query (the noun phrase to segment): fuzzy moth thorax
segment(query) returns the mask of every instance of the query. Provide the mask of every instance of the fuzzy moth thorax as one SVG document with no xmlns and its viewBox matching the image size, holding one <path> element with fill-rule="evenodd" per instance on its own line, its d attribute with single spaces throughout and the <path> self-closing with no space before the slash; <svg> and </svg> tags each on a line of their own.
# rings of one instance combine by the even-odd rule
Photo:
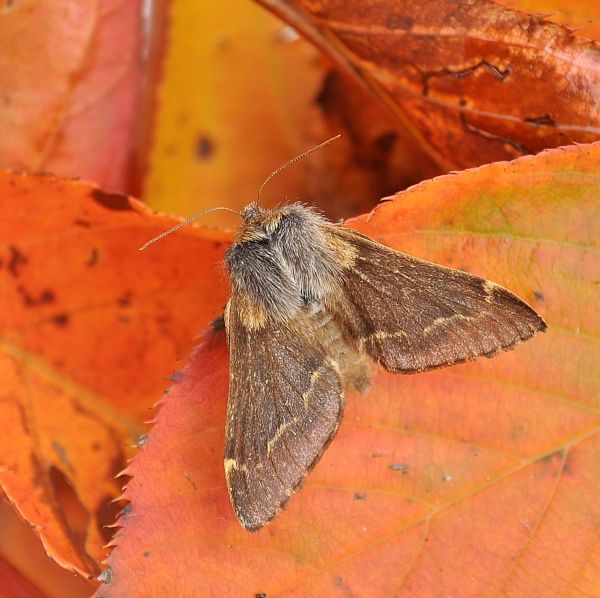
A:
<svg viewBox="0 0 600 598">
<path fill-rule="evenodd" d="M 322 304 L 328 294 L 334 290 L 341 269 L 333 250 L 327 241 L 325 229 L 326 221 L 315 211 L 299 204 L 293 204 L 274 209 L 265 209 L 252 202 L 242 212 L 243 223 L 233 244 L 227 252 L 226 261 L 233 286 L 261 308 L 265 316 L 279 321 L 293 319 L 302 308 Z"/>
</svg>

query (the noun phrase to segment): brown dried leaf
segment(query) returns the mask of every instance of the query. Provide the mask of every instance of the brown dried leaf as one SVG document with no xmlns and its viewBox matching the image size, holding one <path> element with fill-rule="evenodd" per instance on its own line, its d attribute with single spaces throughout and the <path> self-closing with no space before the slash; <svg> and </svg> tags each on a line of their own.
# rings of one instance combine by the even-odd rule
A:
<svg viewBox="0 0 600 598">
<path fill-rule="evenodd" d="M 576 142 L 591 142 L 600 139 L 600 114 L 597 97 L 600 80 L 600 44 L 578 37 L 568 28 L 548 22 L 541 16 L 510 10 L 494 2 L 459 2 L 448 0 L 432 0 L 424 4 L 402 0 L 391 4 L 384 0 L 374 0 L 366 4 L 357 0 L 300 0 L 289 2 L 278 0 L 260 0 L 263 4 L 288 21 L 335 58 L 395 114 L 399 126 L 411 126 L 416 139 L 440 165 L 447 169 L 469 167 Z"/>
</svg>

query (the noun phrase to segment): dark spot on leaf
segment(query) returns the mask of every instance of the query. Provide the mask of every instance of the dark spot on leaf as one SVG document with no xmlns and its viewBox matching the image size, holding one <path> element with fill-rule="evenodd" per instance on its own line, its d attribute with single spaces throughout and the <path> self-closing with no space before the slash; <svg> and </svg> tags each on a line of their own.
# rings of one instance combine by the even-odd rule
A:
<svg viewBox="0 0 600 598">
<path fill-rule="evenodd" d="M 383 153 L 388 154 L 392 151 L 396 143 L 397 139 L 397 135 L 394 131 L 389 131 L 378 136 L 375 140 L 375 144 L 378 150 L 382 151 Z"/>
<path fill-rule="evenodd" d="M 555 121 L 547 114 L 539 117 L 523 118 L 524 122 L 532 124 L 539 126 L 548 126 L 555 127 L 556 125 Z"/>
<path fill-rule="evenodd" d="M 535 290 L 534 293 L 534 297 L 539 301 L 543 301 L 545 297 L 542 291 L 538 290 Z"/>
<path fill-rule="evenodd" d="M 123 296 L 117 299 L 117 301 L 118 305 L 122 307 L 126 307 L 130 306 L 131 302 L 131 291 L 126 291 Z"/>
<path fill-rule="evenodd" d="M 334 71 L 329 71 L 324 78 L 322 86 L 314 101 L 320 108 L 325 115 L 331 115 L 336 113 L 336 87 L 337 73 Z"/>
<path fill-rule="evenodd" d="M 75 219 L 74 222 L 75 225 L 88 228 L 92 225 L 91 224 L 89 221 L 80 219 Z"/>
<path fill-rule="evenodd" d="M 356 500 L 366 500 L 367 498 L 367 493 L 361 492 L 355 492 L 353 497 L 355 501 Z"/>
<path fill-rule="evenodd" d="M 188 473 L 184 472 L 184 476 L 188 481 L 195 491 L 196 489 L 197 491 L 197 486 L 195 482 Z"/>
<path fill-rule="evenodd" d="M 393 471 L 401 471 L 404 475 L 408 475 L 409 471 L 409 465 L 404 463 L 393 463 L 389 465 L 389 469 Z"/>
<path fill-rule="evenodd" d="M 386 25 L 389 30 L 394 30 L 398 29 L 409 30 L 413 28 L 414 22 L 413 18 L 408 15 L 396 14 L 389 14 L 386 19 Z"/>
<path fill-rule="evenodd" d="M 92 451 L 97 452 L 101 449 L 101 445 L 99 442 L 95 441 L 94 441 L 91 446 Z"/>
<path fill-rule="evenodd" d="M 151 554 L 151 552 L 149 551 L 144 551 L 143 553 L 143 557 L 146 558 L 150 556 Z"/>
<path fill-rule="evenodd" d="M 372 458 L 380 458 L 390 456 L 390 453 L 378 452 L 374 452 L 370 454 Z"/>
<path fill-rule="evenodd" d="M 334 578 L 334 584 L 338 587 L 343 587 L 345 586 L 345 582 L 342 576 L 338 575 L 335 575 Z"/>
<path fill-rule="evenodd" d="M 224 330 L 225 328 L 224 318 L 223 314 L 212 321 L 210 325 L 215 332 L 220 332 Z"/>
<path fill-rule="evenodd" d="M 65 313 L 61 313 L 56 315 L 52 317 L 52 322 L 56 325 L 60 327 L 67 327 L 70 321 L 70 317 L 69 315 Z"/>
<path fill-rule="evenodd" d="M 7 267 L 9 271 L 13 276 L 18 277 L 20 273 L 20 266 L 28 263 L 29 261 L 25 255 L 21 253 L 19 249 L 16 246 L 12 245 L 9 248 L 10 256 L 8 262 Z"/>
<path fill-rule="evenodd" d="M 50 289 L 46 289 L 41 292 L 37 298 L 32 295 L 23 285 L 18 285 L 17 290 L 22 298 L 23 302 L 26 307 L 36 307 L 45 304 L 52 303 L 55 301 L 55 297 L 54 293 Z"/>
<path fill-rule="evenodd" d="M 172 318 L 171 314 L 167 313 L 163 313 L 165 314 L 159 314 L 155 316 L 155 321 L 159 324 L 166 324 L 170 322 Z"/>
<path fill-rule="evenodd" d="M 510 436 L 511 440 L 515 440 L 521 438 L 525 429 L 525 426 L 523 422 L 517 422 L 512 428 L 510 432 Z"/>
<path fill-rule="evenodd" d="M 128 197 L 125 195 L 117 193 L 108 193 L 99 189 L 95 189 L 90 192 L 91 199 L 93 199 L 104 208 L 114 210 L 130 210 L 131 208 Z"/>
<path fill-rule="evenodd" d="M 85 265 L 89 267 L 94 267 L 98 261 L 99 253 L 98 249 L 95 247 L 93 247 L 90 252 L 90 254 L 87 261 L 86 261 Z"/>
<path fill-rule="evenodd" d="M 196 142 L 196 149 L 195 147 L 196 154 L 199 159 L 204 160 L 211 158 L 215 152 L 215 143 L 209 136 L 205 135 L 199 135 Z"/>
<path fill-rule="evenodd" d="M 266 593 L 260 592 L 255 594 L 255 598 L 267 598 L 267 597 Z"/>
</svg>

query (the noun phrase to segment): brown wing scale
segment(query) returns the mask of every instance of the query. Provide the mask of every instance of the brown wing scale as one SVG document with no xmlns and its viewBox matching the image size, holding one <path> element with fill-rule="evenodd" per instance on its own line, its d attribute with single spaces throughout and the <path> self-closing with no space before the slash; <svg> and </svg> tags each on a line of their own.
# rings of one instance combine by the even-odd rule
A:
<svg viewBox="0 0 600 598">
<path fill-rule="evenodd" d="M 507 350 L 546 328 L 545 322 L 530 306 L 503 287 L 479 277 L 424 261 L 391 249 L 349 229 L 331 225 L 328 229 L 333 246 L 348 262 L 341 276 L 341 293 L 332 294 L 329 307 L 348 339 L 353 339 L 359 351 L 364 351 L 389 371 L 405 373 L 419 372 L 463 362 L 481 356 L 489 357 L 502 350 Z"/>
</svg>

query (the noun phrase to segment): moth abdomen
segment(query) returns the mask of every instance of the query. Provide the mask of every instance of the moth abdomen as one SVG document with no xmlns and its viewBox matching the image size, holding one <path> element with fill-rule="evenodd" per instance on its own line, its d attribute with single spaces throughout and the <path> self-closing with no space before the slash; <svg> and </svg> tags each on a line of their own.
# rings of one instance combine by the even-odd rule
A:
<svg viewBox="0 0 600 598">
<path fill-rule="evenodd" d="M 370 386 L 372 369 L 370 359 L 365 355 L 360 353 L 352 342 L 346 338 L 340 326 L 332 315 L 323 310 L 320 310 L 314 314 L 314 340 L 321 345 L 326 353 L 336 362 L 345 388 L 354 388 L 362 392 Z"/>
</svg>

